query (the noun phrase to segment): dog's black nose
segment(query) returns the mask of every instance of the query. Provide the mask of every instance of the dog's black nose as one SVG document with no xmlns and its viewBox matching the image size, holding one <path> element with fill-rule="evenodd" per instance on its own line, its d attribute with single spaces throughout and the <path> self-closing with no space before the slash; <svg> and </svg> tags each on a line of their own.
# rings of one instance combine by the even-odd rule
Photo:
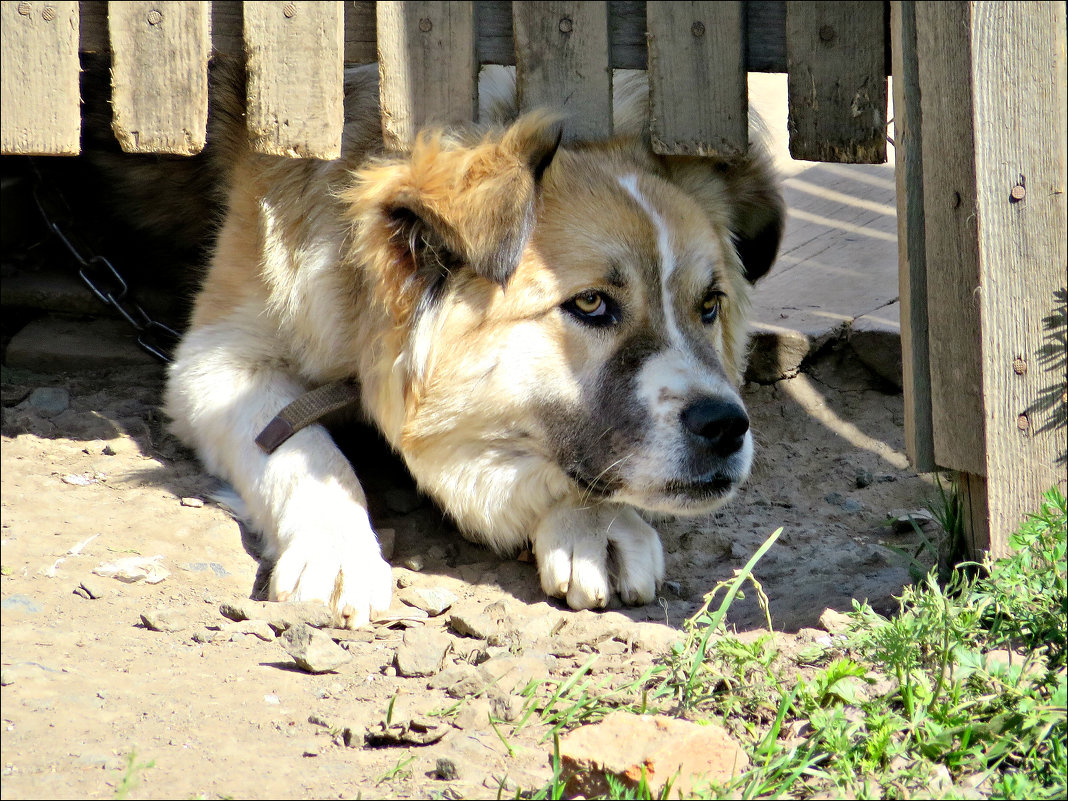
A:
<svg viewBox="0 0 1068 801">
<path fill-rule="evenodd" d="M 685 427 L 704 441 L 704 445 L 718 456 L 725 457 L 731 455 L 742 447 L 744 436 L 749 428 L 749 419 L 744 409 L 735 402 L 716 398 L 702 398 L 688 405 L 681 413 L 681 420 Z"/>
</svg>

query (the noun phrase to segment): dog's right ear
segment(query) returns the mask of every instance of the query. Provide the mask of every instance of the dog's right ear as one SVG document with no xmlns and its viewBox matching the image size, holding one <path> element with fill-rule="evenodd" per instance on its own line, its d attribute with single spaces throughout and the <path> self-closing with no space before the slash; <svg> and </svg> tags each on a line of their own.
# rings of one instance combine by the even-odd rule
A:
<svg viewBox="0 0 1068 801">
<path fill-rule="evenodd" d="M 448 276 L 465 269 L 504 287 L 514 273 L 534 223 L 539 183 L 559 147 L 561 131 L 557 118 L 543 113 L 526 114 L 509 127 L 470 144 L 439 131 L 419 136 L 410 154 L 374 164 L 355 173 L 352 186 L 341 194 L 352 213 L 354 257 L 377 276 L 383 299 L 400 313 L 418 303 L 428 291 L 440 290 Z"/>
</svg>

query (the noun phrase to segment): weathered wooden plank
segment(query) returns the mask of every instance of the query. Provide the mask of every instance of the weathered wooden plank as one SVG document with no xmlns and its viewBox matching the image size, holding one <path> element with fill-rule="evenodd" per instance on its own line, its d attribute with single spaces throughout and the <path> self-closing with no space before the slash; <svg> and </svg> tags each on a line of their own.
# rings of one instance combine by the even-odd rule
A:
<svg viewBox="0 0 1068 801">
<path fill-rule="evenodd" d="M 343 118 L 343 6 L 337 2 L 306 1 L 279 3 L 245 2 L 243 6 L 245 44 L 248 62 L 247 116 L 251 142 L 255 150 L 268 154 L 331 159 L 340 155 Z"/>
<path fill-rule="evenodd" d="M 881 2 L 791 1 L 786 3 L 786 16 L 790 150 L 793 158 L 828 162 L 881 163 L 886 161 L 886 127 L 887 87 L 885 63 L 884 8 Z"/>
<path fill-rule="evenodd" d="M 189 155 L 200 152 L 205 145 L 208 104 L 207 66 L 211 50 L 209 3 L 194 0 L 185 2 L 108 2 L 111 57 L 113 130 L 122 149 L 130 153 L 165 153 Z"/>
<path fill-rule="evenodd" d="M 891 29 L 893 44 L 894 138 L 896 165 L 895 173 L 896 181 L 903 390 L 905 405 L 904 423 L 906 448 L 911 463 L 918 472 L 928 472 L 935 469 L 931 424 L 931 400 L 927 304 L 927 270 L 923 208 L 924 195 L 922 166 L 923 136 L 916 43 L 915 1 L 897 0 L 891 4 Z"/>
<path fill-rule="evenodd" d="M 80 151 L 79 61 L 78 57 L 79 23 L 77 2 L 52 2 L 47 3 L 7 2 L 0 4 L 0 18 L 2 22 L 2 46 L 0 50 L 0 89 L 3 113 L 0 117 L 0 151 L 5 154 L 73 155 Z"/>
<path fill-rule="evenodd" d="M 933 451 L 937 465 L 979 475 L 985 474 L 985 423 L 980 346 L 978 240 L 974 155 L 972 145 L 976 136 L 973 126 L 968 2 L 916 2 L 917 55 L 923 129 L 923 179 L 926 263 L 932 266 L 927 284 L 927 296 Z"/>
<path fill-rule="evenodd" d="M 741 2 L 678 2 L 652 4 L 647 7 L 650 100 L 651 104 L 650 124 L 653 150 L 658 153 L 668 155 L 706 156 L 746 151 L 748 144 L 748 87 L 743 55 L 744 33 L 744 10 Z"/>
<path fill-rule="evenodd" d="M 470 122 L 477 117 L 477 61 L 475 51 L 474 11 L 472 2 L 379 2 L 376 9 L 379 50 L 380 90 L 384 138 L 388 147 L 403 149 L 411 145 L 417 131 L 425 124 Z"/>
<path fill-rule="evenodd" d="M 344 50 L 344 60 L 346 64 L 361 64 L 372 63 L 377 60 L 375 2 L 371 0 L 351 0 L 345 3 L 344 18 L 345 33 Z"/>
<path fill-rule="evenodd" d="M 1059 447 L 1064 446 L 1064 430 L 1035 433 L 1044 420 L 1030 412 L 1043 389 L 1063 382 L 1063 373 L 1041 370 L 1035 356 L 1044 341 L 1042 319 L 1055 307 L 1054 291 L 1065 284 L 1068 249 L 1065 233 L 1068 228 L 1068 123 L 1065 3 L 1028 2 L 972 4 L 970 19 L 977 216 L 979 220 L 980 307 L 983 392 L 986 402 L 986 478 L 991 552 L 1002 556 L 1007 550 L 1007 539 L 1028 513 L 1038 507 L 1042 493 L 1057 484 L 1066 486 L 1065 472 L 1054 467 Z"/>
<path fill-rule="evenodd" d="M 513 18 L 516 47 L 516 81 L 520 108 L 524 110 L 544 106 L 558 109 L 569 115 L 564 123 L 564 140 L 569 141 L 608 136 L 612 131 L 612 75 L 609 60 L 607 3 L 572 0 L 552 0 L 548 2 L 514 2 Z"/>
</svg>

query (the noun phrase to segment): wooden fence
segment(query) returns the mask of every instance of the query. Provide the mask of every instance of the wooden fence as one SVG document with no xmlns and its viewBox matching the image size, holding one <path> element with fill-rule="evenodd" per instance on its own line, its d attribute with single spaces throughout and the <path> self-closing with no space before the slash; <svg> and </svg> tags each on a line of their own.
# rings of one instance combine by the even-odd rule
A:
<svg viewBox="0 0 1068 801">
<path fill-rule="evenodd" d="M 249 66 L 247 107 L 250 138 L 260 153 L 331 159 L 339 154 L 343 113 L 341 75 L 343 64 L 379 62 L 386 143 L 403 148 L 424 122 L 466 122 L 477 115 L 477 75 L 480 64 L 515 64 L 522 108 L 551 104 L 572 113 L 566 137 L 610 135 L 612 68 L 648 69 L 654 147 L 659 153 L 699 156 L 746 147 L 747 71 L 788 72 L 790 152 L 797 158 L 841 162 L 885 162 L 887 76 L 893 66 L 906 428 L 909 455 L 918 470 L 946 468 L 962 471 L 972 548 L 1003 552 L 1007 535 L 1048 486 L 1066 481 L 1055 462 L 1063 431 L 1040 432 L 1032 411 L 1041 392 L 1055 379 L 1034 362 L 1055 289 L 1065 284 L 1066 248 L 1065 2 L 514 2 L 1 2 L 2 9 L 2 114 L 0 145 L 4 154 L 77 154 L 79 147 L 79 52 L 110 51 L 113 77 L 113 128 L 127 152 L 191 154 L 203 148 L 207 115 L 207 64 L 212 52 L 246 52 Z"/>
</svg>

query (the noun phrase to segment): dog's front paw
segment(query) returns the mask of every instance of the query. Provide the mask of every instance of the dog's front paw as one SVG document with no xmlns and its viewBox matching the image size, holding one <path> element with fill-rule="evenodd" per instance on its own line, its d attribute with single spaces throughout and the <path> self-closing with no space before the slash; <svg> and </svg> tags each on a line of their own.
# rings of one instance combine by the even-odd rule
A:
<svg viewBox="0 0 1068 801">
<path fill-rule="evenodd" d="M 543 590 L 549 595 L 564 598 L 573 609 L 603 608 L 607 606 L 612 589 L 617 591 L 621 601 L 629 606 L 651 602 L 664 575 L 664 559 L 658 533 L 628 507 L 600 506 L 577 509 L 561 507 L 553 511 L 543 519 L 535 533 L 533 544 Z"/>
<path fill-rule="evenodd" d="M 336 622 L 340 627 L 354 628 L 367 623 L 373 613 L 386 610 L 390 604 L 393 583 L 390 565 L 383 559 L 373 532 L 307 532 L 293 536 L 280 555 L 272 571 L 269 592 L 271 601 L 314 601 L 326 604 L 334 614 Z"/>
</svg>

